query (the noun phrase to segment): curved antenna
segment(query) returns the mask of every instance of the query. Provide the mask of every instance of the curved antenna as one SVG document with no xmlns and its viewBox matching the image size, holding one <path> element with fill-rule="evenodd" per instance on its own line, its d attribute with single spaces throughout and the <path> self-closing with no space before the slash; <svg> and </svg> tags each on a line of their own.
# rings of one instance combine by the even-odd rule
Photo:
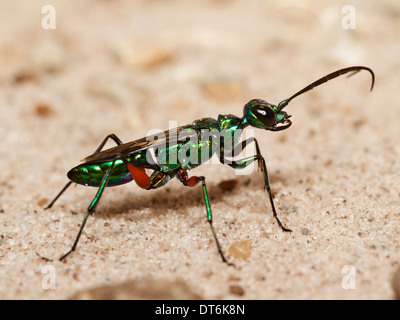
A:
<svg viewBox="0 0 400 320">
<path fill-rule="evenodd" d="M 370 91 L 372 91 L 374 86 L 375 78 L 374 72 L 369 68 L 364 66 L 351 66 L 353 67 L 349 67 L 342 69 L 338 70 L 327 75 L 312 83 L 295 94 L 289 98 L 282 101 L 278 104 L 278 108 L 277 111 L 281 110 L 288 105 L 291 100 L 300 95 L 330 80 L 347 73 L 351 72 L 353 72 L 347 76 L 349 77 L 357 73 L 362 70 L 367 70 L 365 71 L 371 72 L 370 73 L 372 77 L 372 82 L 371 86 Z"/>
</svg>

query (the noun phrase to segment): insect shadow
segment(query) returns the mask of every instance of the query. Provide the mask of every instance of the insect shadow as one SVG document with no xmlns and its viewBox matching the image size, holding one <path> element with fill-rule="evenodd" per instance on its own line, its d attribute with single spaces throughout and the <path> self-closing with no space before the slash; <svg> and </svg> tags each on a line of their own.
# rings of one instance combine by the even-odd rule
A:
<svg viewBox="0 0 400 320">
<path fill-rule="evenodd" d="M 151 193 L 144 193 L 127 191 L 123 196 L 124 201 L 116 201 L 112 200 L 117 190 L 109 190 L 109 193 L 103 196 L 105 201 L 100 204 L 95 214 L 107 218 L 111 218 L 121 215 L 125 215 L 135 221 L 145 220 L 149 217 L 156 217 L 165 215 L 167 211 L 171 214 L 175 214 L 171 210 L 176 212 L 180 215 L 190 215 L 193 208 L 204 207 L 204 200 L 197 190 L 190 188 L 181 189 L 178 185 L 173 185 L 163 190 L 156 190 Z M 225 203 L 232 197 L 236 196 L 241 193 L 241 186 L 256 190 L 262 183 L 262 178 L 256 178 L 257 172 L 247 176 L 239 176 L 234 179 L 235 186 L 229 190 L 225 190 L 220 187 L 219 182 L 212 182 L 207 185 L 209 193 L 210 199 L 214 204 Z M 280 175 L 270 174 L 274 181 L 287 181 Z M 151 209 L 151 212 L 138 215 L 134 212 L 139 212 L 146 209 Z M 85 199 L 86 194 L 79 197 Z M 77 202 L 82 203 L 78 199 Z"/>
</svg>

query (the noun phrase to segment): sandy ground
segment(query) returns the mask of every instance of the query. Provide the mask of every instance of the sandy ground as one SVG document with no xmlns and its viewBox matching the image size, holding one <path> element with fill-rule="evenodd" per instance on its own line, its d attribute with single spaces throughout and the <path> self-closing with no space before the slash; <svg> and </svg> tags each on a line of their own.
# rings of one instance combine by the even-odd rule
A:
<svg viewBox="0 0 400 320">
<path fill-rule="evenodd" d="M 399 266 L 400 158 L 399 58 L 400 6 L 397 1 L 353 1 L 355 30 L 346 28 L 348 21 L 347 1 L 258 1 L 230 0 L 186 1 L 58 1 L 53 4 L 56 11 L 56 29 L 44 29 L 42 9 L 49 1 L 2 1 L 0 5 L 0 167 L 0 299 L 63 299 L 71 297 L 98 297 L 85 290 L 105 286 L 106 298 L 117 284 L 132 286 L 125 298 L 294 299 L 393 299 L 392 278 Z M 157 191 L 143 191 L 133 183 L 106 190 L 94 216 L 89 219 L 77 250 L 65 263 L 43 261 L 40 256 L 56 259 L 70 249 L 86 209 L 97 190 L 81 186 L 71 187 L 50 211 L 42 209 L 67 182 L 66 172 L 95 150 L 107 134 L 114 133 L 124 142 L 143 137 L 152 129 L 186 124 L 197 118 L 230 114 L 241 116 L 243 105 L 252 98 L 261 98 L 276 104 L 325 74 L 350 65 L 366 65 L 376 72 L 376 85 L 373 92 L 369 92 L 371 78 L 366 71 L 349 78 L 338 78 L 292 101 L 285 111 L 292 113 L 293 127 L 279 133 L 254 130 L 268 167 L 276 205 L 282 222 L 294 231 L 288 234 L 281 231 L 273 218 L 261 175 L 255 170 L 245 176 L 227 166 L 212 164 L 193 170 L 190 175 L 206 175 L 217 234 L 226 256 L 237 267 L 230 267 L 220 261 L 207 221 L 200 187 L 185 188 L 175 180 Z M 238 184 L 231 190 L 224 190 L 222 182 L 234 179 Z M 182 294 L 174 295 L 176 285 Z"/>
</svg>

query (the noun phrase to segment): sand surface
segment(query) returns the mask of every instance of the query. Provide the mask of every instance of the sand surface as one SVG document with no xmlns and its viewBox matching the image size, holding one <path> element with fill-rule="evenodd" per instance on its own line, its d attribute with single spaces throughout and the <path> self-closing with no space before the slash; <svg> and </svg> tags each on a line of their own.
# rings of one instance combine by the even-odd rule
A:
<svg viewBox="0 0 400 320">
<path fill-rule="evenodd" d="M 56 29 L 44 29 L 42 8 L 50 1 L 10 1 L 0 0 L 0 299 L 62 299 L 85 296 L 82 291 L 104 286 L 106 292 L 122 283 L 133 288 L 124 298 L 285 299 L 393 299 L 392 278 L 400 263 L 400 108 L 399 104 L 400 60 L 400 6 L 398 1 L 354 1 L 349 11 L 346 1 L 249 1 L 242 0 L 173 1 L 55 1 Z M 208 224 L 200 186 L 186 189 L 177 179 L 157 191 L 144 191 L 132 183 L 106 190 L 94 216 L 89 218 L 76 252 L 64 262 L 45 262 L 40 256 L 56 259 L 71 248 L 86 209 L 94 197 L 96 189 L 82 186 L 71 187 L 51 210 L 43 211 L 45 206 L 67 182 L 66 172 L 93 152 L 108 134 L 115 133 L 124 143 L 140 138 L 157 128 L 164 129 L 185 124 L 202 117 L 216 117 L 220 114 L 242 115 L 243 105 L 252 98 L 259 98 L 278 103 L 325 74 L 351 65 L 365 65 L 375 70 L 376 82 L 373 92 L 369 92 L 371 77 L 365 70 L 350 78 L 340 77 L 292 101 L 285 110 L 292 115 L 293 126 L 282 132 L 253 130 L 267 163 L 276 206 L 283 224 L 292 229 L 292 233 L 283 233 L 273 218 L 261 175 L 255 168 L 246 175 L 227 166 L 213 163 L 193 170 L 188 174 L 206 176 L 216 231 L 226 256 L 237 267 L 231 267 L 221 262 Z M 354 29 L 348 29 L 350 11 L 355 12 Z M 232 190 L 226 190 L 231 184 L 225 180 L 236 180 Z M 176 286 L 183 293 L 174 296 Z"/>
</svg>

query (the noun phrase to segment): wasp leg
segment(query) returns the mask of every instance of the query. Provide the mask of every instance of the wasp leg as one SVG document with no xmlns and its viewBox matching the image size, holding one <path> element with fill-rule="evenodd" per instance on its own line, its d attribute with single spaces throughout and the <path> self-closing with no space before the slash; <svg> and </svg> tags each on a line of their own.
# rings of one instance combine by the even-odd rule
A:
<svg viewBox="0 0 400 320">
<path fill-rule="evenodd" d="M 275 218 L 282 231 L 287 232 L 292 232 L 292 230 L 285 228 L 278 217 L 275 207 L 269 181 L 268 173 L 264 157 L 261 154 L 259 146 L 257 140 L 254 138 L 250 138 L 237 145 L 232 148 L 233 154 L 236 155 L 240 153 L 249 143 L 254 142 L 256 146 L 256 155 L 239 160 L 229 160 L 225 159 L 223 152 L 220 156 L 221 163 L 226 164 L 236 169 L 241 169 L 246 167 L 253 162 L 257 160 L 259 168 L 264 176 L 264 187 L 268 192 L 274 218 Z M 234 150 L 240 146 L 239 150 Z"/>
<path fill-rule="evenodd" d="M 121 145 L 122 143 L 122 142 L 115 134 L 111 134 L 107 136 L 96 150 L 94 153 L 94 154 L 100 152 L 103 148 L 107 141 L 107 140 L 111 138 L 117 145 Z"/>
<path fill-rule="evenodd" d="M 116 161 L 119 157 L 119 156 L 115 158 L 114 159 L 110 166 L 104 175 L 101 181 L 100 185 L 96 194 L 94 198 L 88 208 L 83 220 L 76 238 L 73 245 L 71 249 L 59 259 L 61 261 L 65 259 L 68 255 L 75 251 L 77 245 L 80 238 L 88 217 L 94 212 L 97 205 L 108 182 Z"/>
<path fill-rule="evenodd" d="M 251 137 L 247 139 L 230 148 L 226 148 L 224 145 L 223 152 L 220 152 L 220 162 L 223 164 L 227 164 L 232 163 L 232 160 L 227 159 L 225 158 L 226 156 L 233 157 L 237 157 L 246 147 L 246 146 L 252 142 L 255 142 L 256 146 L 256 154 L 261 154 L 258 144 L 258 143 L 254 137 Z M 258 162 L 258 166 L 259 170 L 263 170 L 261 162 Z"/>
<path fill-rule="evenodd" d="M 208 194 L 207 190 L 204 176 L 193 176 L 189 178 L 185 170 L 180 170 L 177 176 L 180 181 L 186 186 L 192 187 L 196 186 L 200 181 L 202 184 L 203 196 L 205 203 L 207 215 L 207 219 L 210 225 L 213 236 L 219 253 L 223 262 L 228 264 L 230 266 L 234 266 L 234 264 L 228 262 L 223 253 L 215 231 L 212 221 L 212 212 Z"/>
<path fill-rule="evenodd" d="M 120 139 L 114 134 L 111 134 L 107 136 L 96 150 L 95 153 L 96 153 L 100 152 L 106 143 L 109 138 L 113 139 L 117 145 L 121 145 L 122 143 Z M 73 182 L 71 181 L 69 181 L 64 187 L 50 203 L 50 204 L 45 207 L 44 210 L 50 209 L 58 199 L 68 188 Z"/>
<path fill-rule="evenodd" d="M 68 188 L 73 182 L 71 181 L 69 181 L 64 187 L 57 195 L 48 206 L 45 207 L 44 210 L 50 209 L 58 199 Z"/>
</svg>

